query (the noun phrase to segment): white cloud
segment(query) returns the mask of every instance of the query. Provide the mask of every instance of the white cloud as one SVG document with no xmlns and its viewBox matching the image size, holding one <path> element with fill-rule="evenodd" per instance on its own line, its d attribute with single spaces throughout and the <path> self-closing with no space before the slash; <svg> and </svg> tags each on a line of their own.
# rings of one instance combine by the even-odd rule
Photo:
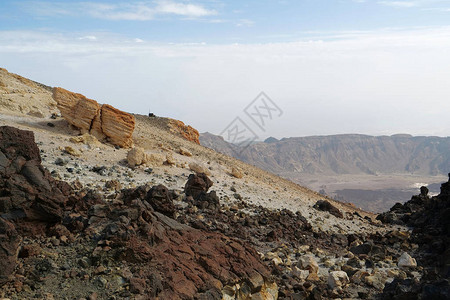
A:
<svg viewBox="0 0 450 300">
<path fill-rule="evenodd" d="M 97 39 L 97 37 L 92 35 L 87 35 L 89 36 L 85 36 L 78 38 L 81 40 L 85 40 L 96 41 Z"/>
<path fill-rule="evenodd" d="M 450 1 L 446 0 L 404 0 L 402 1 L 378 1 L 378 3 L 382 5 L 400 8 L 425 7 L 428 7 L 436 5 L 440 3 L 447 3 Z"/>
<path fill-rule="evenodd" d="M 11 71 L 52 86 L 60 86 L 81 93 L 102 103 L 109 103 L 127 111 L 146 114 L 149 109 L 157 114 L 181 119 L 203 131 L 219 133 L 263 89 L 286 113 L 267 130 L 267 134 L 276 137 L 355 132 L 373 134 L 405 132 L 415 134 L 450 135 L 450 124 L 448 120 L 450 87 L 447 82 L 450 75 L 450 27 L 395 30 L 391 29 L 361 32 L 318 33 L 298 42 L 282 43 L 219 45 L 201 44 L 159 44 L 92 33 L 98 40 L 94 43 L 65 35 L 40 32 L 0 31 L 0 54 L 3 66 Z"/>
<path fill-rule="evenodd" d="M 255 23 L 254 21 L 247 19 L 241 19 L 237 21 L 235 25 L 238 27 L 250 27 L 254 25 Z"/>
<path fill-rule="evenodd" d="M 91 17 L 100 19 L 117 20 L 145 21 L 154 19 L 155 17 L 165 15 L 175 15 L 193 19 L 195 18 L 211 16 L 218 13 L 214 10 L 205 8 L 204 6 L 197 4 L 187 4 L 179 2 L 167 0 L 161 0 L 150 2 L 138 2 L 134 1 L 126 2 L 117 2 L 113 4 L 98 3 L 92 2 L 76 2 L 66 3 L 46 1 L 33 1 L 22 4 L 23 8 L 38 16 L 56 16 L 79 15 L 87 15 Z"/>
<path fill-rule="evenodd" d="M 179 3 L 170 1 L 159 1 L 157 7 L 156 5 L 155 11 L 162 14 L 174 14 L 189 17 L 201 17 L 213 15 L 217 14 L 217 12 L 213 10 L 209 10 L 199 5 Z"/>
<path fill-rule="evenodd" d="M 401 7 L 406 8 L 411 7 L 415 7 L 419 6 L 419 2 L 415 1 L 379 1 L 378 3 L 382 4 L 383 5 L 395 7 Z"/>
</svg>

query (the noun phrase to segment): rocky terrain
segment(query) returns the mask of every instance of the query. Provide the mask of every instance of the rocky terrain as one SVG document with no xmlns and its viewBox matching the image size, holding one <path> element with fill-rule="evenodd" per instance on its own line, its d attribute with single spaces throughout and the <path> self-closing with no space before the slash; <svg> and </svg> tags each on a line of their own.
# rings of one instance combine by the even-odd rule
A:
<svg viewBox="0 0 450 300">
<path fill-rule="evenodd" d="M 0 297 L 8 299 L 391 299 L 448 299 L 448 198 L 450 183 L 443 184 L 440 195 L 431 199 L 423 188 L 421 194 L 412 198 L 412 204 L 398 205 L 387 215 L 377 216 L 333 200 L 233 158 L 196 144 L 194 130 L 183 124 L 171 122 L 164 118 L 134 115 L 135 127 L 132 136 L 134 148 L 124 148 L 105 139 L 103 143 L 53 111 L 56 101 L 52 101 L 52 91 L 33 82 L 20 80 L 12 74 L 2 72 L 0 79 L 4 84 L 0 99 L 30 92 L 40 96 L 35 98 L 33 106 L 40 107 L 44 117 L 31 116 L 25 111 L 16 110 L 17 106 L 0 106 Z M 437 243 L 431 248 L 430 239 Z"/>
</svg>

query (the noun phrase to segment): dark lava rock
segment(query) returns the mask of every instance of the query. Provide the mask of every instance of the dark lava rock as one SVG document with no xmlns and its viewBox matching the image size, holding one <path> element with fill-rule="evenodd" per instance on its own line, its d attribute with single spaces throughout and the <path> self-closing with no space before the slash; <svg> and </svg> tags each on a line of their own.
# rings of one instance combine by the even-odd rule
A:
<svg viewBox="0 0 450 300">
<path fill-rule="evenodd" d="M 318 210 L 322 211 L 326 211 L 335 216 L 339 218 L 343 218 L 343 215 L 341 211 L 332 205 L 329 201 L 325 200 L 320 200 L 316 202 L 316 203 L 313 207 Z"/>
<path fill-rule="evenodd" d="M 151 188 L 146 196 L 146 201 L 151 204 L 154 210 L 162 213 L 167 216 L 172 217 L 174 216 L 176 209 L 170 194 L 167 188 L 163 185 L 159 185 Z"/>
<path fill-rule="evenodd" d="M 34 134 L 30 131 L 24 131 L 11 127 L 5 126 L 0 128 L 0 176 L 0 196 L 1 194 L 0 216 L 6 219 L 26 219 L 26 221 L 35 221 L 56 222 L 62 219 L 64 205 L 71 190 L 70 186 L 67 183 L 55 181 L 47 170 L 41 166 L 41 160 L 38 147 L 34 141 Z M 30 226 L 28 229 L 32 230 L 37 229 Z"/>
<path fill-rule="evenodd" d="M 352 247 L 350 249 L 351 252 L 358 255 L 360 254 L 364 254 L 368 255 L 371 251 L 373 246 L 373 242 L 369 241 L 360 245 Z"/>
<path fill-rule="evenodd" d="M 203 192 L 207 192 L 209 188 L 213 185 L 213 182 L 208 178 L 206 174 L 202 173 L 198 173 L 200 174 L 193 174 L 189 175 L 188 180 L 185 186 L 185 192 L 187 196 L 193 196 L 191 197 L 196 198 Z"/>
<path fill-rule="evenodd" d="M 218 196 L 217 196 L 215 191 L 210 191 L 212 192 L 206 193 L 204 192 L 200 193 L 194 201 L 194 205 L 195 205 L 201 209 L 208 209 L 216 211 L 220 209 L 220 201 Z"/>
<path fill-rule="evenodd" d="M 411 200 L 402 205 L 398 204 L 391 208 L 391 212 L 395 212 L 403 223 L 413 228 L 411 238 L 411 242 L 418 244 L 420 249 L 417 250 L 418 264 L 424 269 L 422 278 L 419 283 L 412 284 L 408 281 L 401 281 L 395 280 L 390 284 L 385 287 L 382 297 L 386 299 L 449 299 L 450 293 L 449 281 L 450 277 L 450 173 L 449 176 L 449 181 L 441 185 L 441 193 L 437 196 L 430 199 L 428 195 L 428 189 L 422 186 L 420 194 L 411 198 Z M 380 220 L 386 221 L 385 214 L 381 214 Z"/>
</svg>

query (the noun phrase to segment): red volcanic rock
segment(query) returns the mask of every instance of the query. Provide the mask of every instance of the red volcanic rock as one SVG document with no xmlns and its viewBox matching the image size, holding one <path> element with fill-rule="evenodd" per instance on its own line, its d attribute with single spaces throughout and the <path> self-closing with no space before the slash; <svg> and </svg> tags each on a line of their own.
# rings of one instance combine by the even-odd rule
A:
<svg viewBox="0 0 450 300">
<path fill-rule="evenodd" d="M 32 132 L 28 131 L 23 131 L 12 127 L 4 126 L 0 128 L 0 193 L 2 196 L 0 202 L 0 213 L 4 219 L 19 219 L 49 221 L 55 222 L 61 220 L 63 207 L 70 189 L 66 183 L 60 182 L 56 182 L 46 170 L 40 164 L 41 160 L 38 147 L 34 141 L 34 136 Z"/>
<path fill-rule="evenodd" d="M 106 228 L 102 235 L 113 241 L 113 248 L 117 249 L 116 256 L 130 263 L 138 263 L 141 267 L 140 274 L 141 278 L 148 278 L 157 273 L 164 288 L 156 292 L 151 285 L 142 286 L 143 282 L 139 281 L 139 290 L 145 294 L 150 294 L 161 299 L 194 299 L 199 292 L 219 289 L 224 285 L 242 282 L 257 273 L 266 278 L 270 276 L 268 269 L 262 262 L 257 252 L 249 245 L 228 237 L 222 234 L 205 232 L 182 224 L 160 213 L 149 211 L 141 201 L 136 199 L 131 202 L 130 207 L 117 207 L 111 212 L 111 216 L 133 210 L 139 213 L 128 214 L 134 216 L 131 221 L 131 226 L 138 229 L 132 231 L 122 226 L 115 226 L 110 223 L 111 219 L 105 218 L 104 221 L 109 225 L 101 224 L 96 225 Z M 108 232 L 109 228 L 119 228 L 116 232 Z"/>
<path fill-rule="evenodd" d="M 25 131 L 3 125 L 0 129 L 0 284 L 5 283 L 14 270 L 21 237 L 17 234 L 28 234 L 33 235 L 45 232 L 46 225 L 58 222 L 62 219 L 64 204 L 71 188 L 67 184 L 55 181 L 42 166 L 38 148 L 34 140 L 34 134 L 30 131 Z"/>
<path fill-rule="evenodd" d="M 7 282 L 12 274 L 16 265 L 16 261 L 18 253 L 20 238 L 17 233 L 13 224 L 7 221 L 0 217 L 0 286 Z"/>
<path fill-rule="evenodd" d="M 80 129 L 81 133 L 89 132 L 100 140 L 106 140 L 121 147 L 128 148 L 132 146 L 132 136 L 135 126 L 135 119 L 133 115 L 126 113 L 106 104 L 100 106 L 95 100 L 89 99 L 80 94 L 74 93 L 61 88 L 53 88 L 53 97 L 64 118 L 72 125 Z"/>
</svg>

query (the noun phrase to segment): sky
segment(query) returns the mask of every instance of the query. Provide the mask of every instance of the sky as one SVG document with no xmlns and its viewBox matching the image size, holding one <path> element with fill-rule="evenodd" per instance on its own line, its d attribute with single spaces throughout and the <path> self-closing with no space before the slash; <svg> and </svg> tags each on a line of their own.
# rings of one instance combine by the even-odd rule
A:
<svg viewBox="0 0 450 300">
<path fill-rule="evenodd" d="M 377 135 L 398 134 L 450 136 L 450 0 L 381 1 L 361 0 L 255 0 L 225 1 L 221 0 L 91 1 L 40 1 L 0 0 L 0 67 L 50 86 L 59 86 L 129 112 L 171 117 L 181 120 L 202 132 L 225 133 L 237 118 L 257 139 L 350 133 Z M 258 98 L 262 91 L 265 99 Z"/>
</svg>

